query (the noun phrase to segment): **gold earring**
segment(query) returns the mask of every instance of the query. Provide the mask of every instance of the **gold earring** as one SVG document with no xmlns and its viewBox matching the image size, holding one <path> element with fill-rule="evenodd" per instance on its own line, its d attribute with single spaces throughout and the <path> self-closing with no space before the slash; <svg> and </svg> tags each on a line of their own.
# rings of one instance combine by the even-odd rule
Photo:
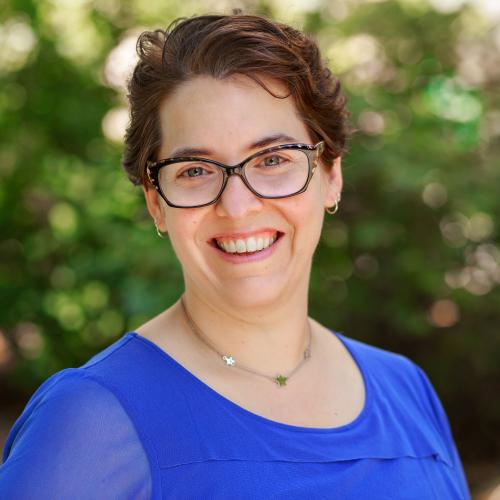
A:
<svg viewBox="0 0 500 500">
<path fill-rule="evenodd" d="M 160 238 L 165 239 L 167 234 L 167 232 L 162 232 L 160 231 L 156 222 L 155 220 L 155 225 L 157 233 Z"/>
<path fill-rule="evenodd" d="M 327 207 L 326 209 L 325 209 L 327 213 L 332 215 L 336 213 L 338 209 L 338 203 L 340 202 L 341 198 L 340 192 L 337 197 L 336 203 L 335 203 L 334 207 Z M 333 210 L 331 209 L 333 208 Z"/>
</svg>

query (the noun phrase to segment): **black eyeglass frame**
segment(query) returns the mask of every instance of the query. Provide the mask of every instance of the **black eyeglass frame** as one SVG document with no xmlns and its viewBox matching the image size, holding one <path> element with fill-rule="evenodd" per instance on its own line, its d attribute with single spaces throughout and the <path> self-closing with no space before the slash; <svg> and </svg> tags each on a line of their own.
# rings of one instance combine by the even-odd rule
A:
<svg viewBox="0 0 500 500">
<path fill-rule="evenodd" d="M 215 204 L 220 198 L 227 184 L 228 179 L 232 175 L 238 175 L 249 190 L 259 198 L 268 199 L 276 199 L 292 197 L 305 192 L 311 180 L 317 165 L 317 161 L 323 152 L 325 147 L 325 142 L 321 141 L 313 145 L 300 143 L 286 144 L 271 147 L 255 153 L 248 157 L 238 164 L 231 166 L 222 163 L 212 159 L 197 157 L 176 157 L 161 159 L 154 162 L 148 161 L 146 169 L 148 177 L 151 182 L 160 195 L 170 207 L 177 208 L 198 208 Z M 304 152 L 308 159 L 308 175 L 303 187 L 291 194 L 282 196 L 271 196 L 263 195 L 254 190 L 248 181 L 245 174 L 245 166 L 254 158 L 264 154 L 283 150 L 300 150 Z M 159 182 L 159 173 L 160 169 L 166 166 L 185 161 L 200 161 L 215 165 L 223 170 L 223 181 L 220 190 L 215 199 L 210 202 L 198 205 L 183 206 L 174 204 L 168 200 L 166 196 L 162 191 Z"/>
</svg>

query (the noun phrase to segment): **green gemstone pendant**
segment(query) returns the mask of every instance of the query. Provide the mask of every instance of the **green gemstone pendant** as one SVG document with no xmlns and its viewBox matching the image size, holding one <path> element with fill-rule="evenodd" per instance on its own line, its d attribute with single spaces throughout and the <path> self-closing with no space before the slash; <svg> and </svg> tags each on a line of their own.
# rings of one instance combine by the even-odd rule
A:
<svg viewBox="0 0 500 500">
<path fill-rule="evenodd" d="M 275 379 L 276 383 L 280 386 L 284 386 L 286 385 L 287 377 L 281 376 L 283 375 L 278 375 Z"/>
</svg>

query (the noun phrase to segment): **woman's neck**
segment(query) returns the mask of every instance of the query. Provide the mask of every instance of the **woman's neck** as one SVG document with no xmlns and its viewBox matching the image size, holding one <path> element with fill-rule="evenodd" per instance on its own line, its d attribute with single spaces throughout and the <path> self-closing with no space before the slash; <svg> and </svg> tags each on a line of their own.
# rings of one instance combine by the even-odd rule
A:
<svg viewBox="0 0 500 500">
<path fill-rule="evenodd" d="M 218 295 L 216 299 L 200 295 L 195 288 L 187 286 L 184 296 L 184 303 L 189 315 L 199 330 L 199 335 L 194 331 L 182 310 L 181 303 L 176 304 L 179 314 L 183 316 L 187 334 L 197 337 L 197 341 L 209 349 L 199 337 L 200 333 L 206 340 L 222 354 L 231 355 L 239 365 L 259 372 L 273 374 L 277 371 L 287 373 L 294 369 L 303 358 L 304 351 L 309 342 L 309 327 L 313 325 L 308 321 L 307 310 L 307 290 L 295 290 L 287 295 L 286 300 L 281 300 L 274 303 L 246 308 L 221 301 Z"/>
</svg>

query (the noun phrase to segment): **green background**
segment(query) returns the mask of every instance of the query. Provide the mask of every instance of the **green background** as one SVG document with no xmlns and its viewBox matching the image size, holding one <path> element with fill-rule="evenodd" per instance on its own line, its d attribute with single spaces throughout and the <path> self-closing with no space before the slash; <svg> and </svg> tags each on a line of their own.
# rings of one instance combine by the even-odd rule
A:
<svg viewBox="0 0 500 500">
<path fill-rule="evenodd" d="M 344 191 L 337 215 L 327 216 L 312 275 L 310 311 L 320 322 L 351 337 L 408 356 L 426 371 L 444 403 L 474 496 L 499 481 L 500 419 L 500 254 L 498 220 L 500 213 L 500 91 L 500 4 L 483 0 L 443 0 L 214 2 L 42 0 L 0 1 L 0 411 L 2 439 L 33 391 L 53 372 L 84 363 L 88 358 L 176 301 L 182 289 L 182 274 L 168 241 L 159 240 L 145 206 L 141 189 L 130 184 L 120 166 L 121 137 L 128 118 L 123 83 L 135 59 L 135 41 L 141 30 L 167 26 L 175 17 L 209 13 L 228 13 L 237 6 L 247 13 L 262 13 L 314 34 L 331 69 L 340 77 L 349 100 L 352 125 L 358 129 L 343 160 Z"/>
</svg>

